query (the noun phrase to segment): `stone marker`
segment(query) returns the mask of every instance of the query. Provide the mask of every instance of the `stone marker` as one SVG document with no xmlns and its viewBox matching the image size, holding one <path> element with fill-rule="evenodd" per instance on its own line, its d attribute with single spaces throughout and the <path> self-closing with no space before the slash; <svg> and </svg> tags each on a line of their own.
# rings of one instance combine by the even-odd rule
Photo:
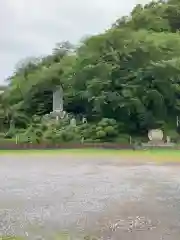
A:
<svg viewBox="0 0 180 240">
<path fill-rule="evenodd" d="M 83 116 L 82 123 L 85 124 L 87 123 L 87 119 L 84 117 Z"/>
<path fill-rule="evenodd" d="M 70 125 L 73 127 L 76 127 L 76 119 L 74 118 L 73 117 L 70 121 Z"/>
<path fill-rule="evenodd" d="M 142 143 L 142 146 L 147 147 L 173 147 L 175 144 L 171 142 L 170 143 L 170 138 L 165 139 L 167 140 L 165 143 L 164 138 L 164 134 L 162 130 L 160 129 L 153 129 L 148 132 L 148 137 L 150 141 L 147 143 Z"/>
<path fill-rule="evenodd" d="M 56 86 L 56 87 L 53 92 L 53 112 L 57 112 L 58 113 L 63 112 L 63 90 L 61 86 Z"/>
<path fill-rule="evenodd" d="M 155 140 L 155 142 L 159 141 L 163 141 L 163 131 L 160 129 L 153 129 L 148 132 L 148 136 L 149 140 L 154 142 Z"/>
</svg>

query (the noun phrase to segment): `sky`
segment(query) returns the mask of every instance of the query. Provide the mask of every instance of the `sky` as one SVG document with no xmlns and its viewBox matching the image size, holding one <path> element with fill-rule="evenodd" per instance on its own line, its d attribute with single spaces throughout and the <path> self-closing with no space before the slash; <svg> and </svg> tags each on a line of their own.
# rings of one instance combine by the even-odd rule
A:
<svg viewBox="0 0 180 240">
<path fill-rule="evenodd" d="M 136 4 L 148 2 L 148 0 L 29 0 L 0 0 L 0 84 L 4 84 L 6 78 L 12 74 L 18 62 L 28 57 L 41 56 L 50 53 L 56 43 L 67 40 L 75 44 L 85 36 L 93 35 L 102 32 L 120 17 L 129 13 Z"/>
</svg>

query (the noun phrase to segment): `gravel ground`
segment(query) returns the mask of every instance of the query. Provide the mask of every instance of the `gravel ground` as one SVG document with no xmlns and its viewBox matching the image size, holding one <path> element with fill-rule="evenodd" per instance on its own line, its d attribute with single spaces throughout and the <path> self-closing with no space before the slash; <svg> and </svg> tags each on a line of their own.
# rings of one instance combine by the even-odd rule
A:
<svg viewBox="0 0 180 240">
<path fill-rule="evenodd" d="M 37 154 L 18 154 L 12 155 L 0 155 L 0 235 L 10 235 L 23 236 L 29 239 L 54 239 L 55 236 L 62 236 L 62 234 L 67 232 L 69 236 L 73 236 L 72 239 L 80 239 L 86 236 L 95 236 L 102 239 L 145 240 L 179 240 L 180 234 L 180 165 L 156 165 L 146 159 L 144 163 L 116 156 L 106 155 L 93 156 L 52 154 L 43 155 Z"/>
</svg>

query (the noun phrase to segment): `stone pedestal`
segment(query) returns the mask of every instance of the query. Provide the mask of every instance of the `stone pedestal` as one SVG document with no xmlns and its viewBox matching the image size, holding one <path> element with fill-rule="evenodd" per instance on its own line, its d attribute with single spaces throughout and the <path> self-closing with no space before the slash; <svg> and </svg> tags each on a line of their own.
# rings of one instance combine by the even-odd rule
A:
<svg viewBox="0 0 180 240">
<path fill-rule="evenodd" d="M 56 119 L 57 120 L 63 119 L 65 117 L 66 113 L 65 111 L 56 111 L 58 110 L 54 111 L 49 114 L 50 116 L 51 117 Z"/>
</svg>

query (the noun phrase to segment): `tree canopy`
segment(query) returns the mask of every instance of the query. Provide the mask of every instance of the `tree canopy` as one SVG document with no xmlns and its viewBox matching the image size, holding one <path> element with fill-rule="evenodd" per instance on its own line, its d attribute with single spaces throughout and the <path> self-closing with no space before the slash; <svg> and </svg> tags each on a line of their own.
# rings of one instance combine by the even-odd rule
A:
<svg viewBox="0 0 180 240">
<path fill-rule="evenodd" d="M 27 117 L 31 121 L 34 115 L 41 116 L 51 112 L 52 108 L 52 90 L 55 85 L 61 84 L 64 91 L 64 109 L 69 113 L 77 116 L 80 115 L 86 117 L 90 126 L 85 135 L 96 127 L 96 135 L 104 142 L 107 136 L 117 137 L 118 134 L 142 135 L 147 133 L 148 129 L 160 127 L 164 129 L 176 131 L 176 116 L 180 116 L 180 0 L 175 0 L 163 1 L 162 0 L 143 5 L 139 4 L 134 8 L 129 16 L 123 16 L 114 23 L 110 29 L 98 35 L 89 37 L 82 41 L 76 46 L 67 41 L 57 44 L 50 55 L 39 58 L 31 58 L 18 64 L 17 68 L 13 75 L 8 78 L 8 87 L 1 96 L 2 119 L 9 121 L 12 119 L 13 111 Z M 67 135 L 61 131 L 58 136 L 62 139 L 63 134 Z M 17 121 L 17 127 L 21 126 L 22 121 Z M 102 126 L 106 126 L 106 131 L 102 130 Z M 83 131 L 81 125 L 80 136 Z"/>
</svg>

